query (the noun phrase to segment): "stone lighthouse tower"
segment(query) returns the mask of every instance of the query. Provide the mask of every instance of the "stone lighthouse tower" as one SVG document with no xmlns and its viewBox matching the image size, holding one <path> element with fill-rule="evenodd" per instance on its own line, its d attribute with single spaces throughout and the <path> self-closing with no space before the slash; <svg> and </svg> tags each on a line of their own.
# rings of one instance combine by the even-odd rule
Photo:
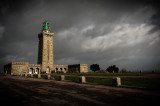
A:
<svg viewBox="0 0 160 106">
<path fill-rule="evenodd" d="M 38 51 L 38 59 L 37 64 L 30 64 L 27 62 L 11 62 L 5 65 L 4 66 L 4 73 L 12 74 L 16 74 L 16 75 L 20 73 L 23 74 L 37 74 L 50 73 L 61 72 L 65 73 L 67 72 L 71 73 L 76 72 L 81 73 L 81 72 L 85 73 L 88 72 L 88 65 L 86 64 L 81 64 L 63 65 L 54 65 L 54 56 L 53 41 L 54 33 L 51 33 L 50 30 L 48 21 L 44 21 L 43 24 L 42 33 L 41 31 L 38 35 L 39 40 Z"/>
<path fill-rule="evenodd" d="M 43 23 L 43 27 L 42 32 L 38 34 L 39 41 L 38 54 L 38 64 L 41 64 L 41 72 L 45 72 L 48 73 L 52 70 L 50 69 L 53 69 L 54 63 L 54 56 L 53 52 L 54 54 L 53 45 L 53 41 L 54 33 L 51 33 L 50 30 L 48 21 L 44 21 Z"/>
</svg>

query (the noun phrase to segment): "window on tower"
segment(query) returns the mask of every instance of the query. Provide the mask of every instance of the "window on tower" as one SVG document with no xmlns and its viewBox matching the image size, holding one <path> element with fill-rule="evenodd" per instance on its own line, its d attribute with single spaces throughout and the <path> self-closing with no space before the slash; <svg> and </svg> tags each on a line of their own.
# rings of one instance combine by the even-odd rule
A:
<svg viewBox="0 0 160 106">
<path fill-rule="evenodd" d="M 83 67 L 83 70 L 85 70 L 85 67 Z"/>
<path fill-rule="evenodd" d="M 22 67 L 19 67 L 19 71 L 22 71 Z"/>
<path fill-rule="evenodd" d="M 48 48 L 47 53 L 47 64 L 49 64 L 49 40 L 47 40 L 47 50 Z"/>
</svg>

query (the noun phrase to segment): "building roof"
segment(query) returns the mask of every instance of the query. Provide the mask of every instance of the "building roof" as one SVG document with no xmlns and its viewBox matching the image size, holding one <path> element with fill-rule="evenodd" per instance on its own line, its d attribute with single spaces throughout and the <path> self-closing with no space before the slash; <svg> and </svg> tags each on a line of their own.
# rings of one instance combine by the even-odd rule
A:
<svg viewBox="0 0 160 106">
<path fill-rule="evenodd" d="M 48 24 L 49 24 L 47 20 L 46 20 L 42 23 L 44 24 L 43 29 L 47 29 L 48 31 L 49 27 Z"/>
<path fill-rule="evenodd" d="M 43 24 L 46 23 L 48 24 L 49 23 L 46 19 L 43 23 Z"/>
</svg>

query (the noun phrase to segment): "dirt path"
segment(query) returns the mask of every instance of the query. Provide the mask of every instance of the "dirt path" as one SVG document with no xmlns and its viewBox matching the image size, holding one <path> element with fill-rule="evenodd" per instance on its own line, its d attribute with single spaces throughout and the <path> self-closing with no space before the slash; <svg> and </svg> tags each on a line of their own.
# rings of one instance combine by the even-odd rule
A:
<svg viewBox="0 0 160 106">
<path fill-rule="evenodd" d="M 18 105 L 35 106 L 39 105 L 44 106 L 54 106 L 58 105 L 71 106 L 91 106 L 89 105 L 95 106 L 99 105 L 108 106 L 135 106 L 153 105 L 157 103 L 160 97 L 160 94 L 152 92 L 133 89 L 125 88 L 117 88 L 99 85 L 81 84 L 70 82 L 59 81 L 30 78 L 21 77 L 15 76 L 0 76 L 0 106 L 4 106 L 12 104 L 13 105 Z"/>
</svg>

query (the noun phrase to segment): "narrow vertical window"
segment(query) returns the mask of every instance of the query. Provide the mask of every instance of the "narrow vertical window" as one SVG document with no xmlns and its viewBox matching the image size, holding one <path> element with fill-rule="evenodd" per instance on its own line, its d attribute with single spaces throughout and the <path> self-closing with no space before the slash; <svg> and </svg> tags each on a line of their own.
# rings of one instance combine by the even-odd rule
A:
<svg viewBox="0 0 160 106">
<path fill-rule="evenodd" d="M 85 69 L 85 67 L 83 67 L 83 72 Z"/>
<path fill-rule="evenodd" d="M 22 67 L 19 67 L 19 71 L 22 71 Z"/>
<path fill-rule="evenodd" d="M 47 62 L 49 65 L 49 40 L 47 40 Z"/>
</svg>

